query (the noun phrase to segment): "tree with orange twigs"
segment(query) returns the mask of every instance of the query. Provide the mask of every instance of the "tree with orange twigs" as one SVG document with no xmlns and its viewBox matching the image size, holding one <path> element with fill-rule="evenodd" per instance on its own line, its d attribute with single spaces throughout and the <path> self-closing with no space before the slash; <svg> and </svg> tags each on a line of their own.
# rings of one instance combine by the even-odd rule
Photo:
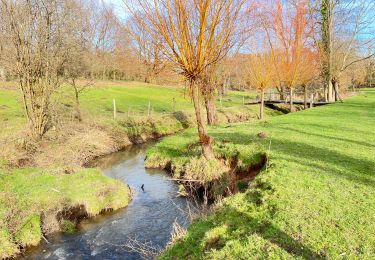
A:
<svg viewBox="0 0 375 260">
<path fill-rule="evenodd" d="M 299 69 L 299 80 L 300 84 L 303 89 L 304 93 L 304 106 L 305 110 L 308 107 L 307 102 L 307 97 L 308 99 L 307 93 L 308 95 L 307 90 L 309 86 L 314 80 L 317 81 L 319 77 L 320 71 L 320 62 L 319 51 L 317 50 L 305 48 L 302 51 L 302 58 Z"/>
<path fill-rule="evenodd" d="M 274 83 L 275 75 L 274 66 L 272 62 L 273 58 L 271 52 L 258 52 L 258 53 L 251 55 L 249 59 L 249 72 L 248 77 L 250 85 L 254 87 L 260 91 L 260 109 L 259 118 L 262 119 L 264 118 L 264 96 L 265 90 L 271 87 Z"/>
<path fill-rule="evenodd" d="M 276 8 L 268 13 L 267 22 L 264 23 L 271 50 L 273 63 L 275 67 L 275 71 L 280 85 L 284 85 L 289 91 L 290 111 L 294 111 L 293 100 L 294 93 L 293 92 L 294 88 L 302 84 L 305 67 L 306 63 L 309 59 L 310 39 L 312 25 L 308 15 L 308 6 L 307 0 L 297 0 L 293 3 L 284 3 L 280 0 L 277 0 L 276 4 Z"/>
<path fill-rule="evenodd" d="M 151 1 L 135 0 L 123 1 L 135 18 L 140 27 L 149 32 L 155 41 L 160 43 L 160 47 L 165 57 L 174 63 L 176 68 L 185 79 L 187 81 L 194 105 L 200 144 L 206 159 L 213 159 L 214 155 L 212 147 L 212 139 L 208 134 L 201 113 L 201 90 L 200 79 L 206 69 L 217 63 L 226 56 L 230 49 L 234 46 L 242 10 L 244 5 L 244 0 L 156 0 Z"/>
</svg>

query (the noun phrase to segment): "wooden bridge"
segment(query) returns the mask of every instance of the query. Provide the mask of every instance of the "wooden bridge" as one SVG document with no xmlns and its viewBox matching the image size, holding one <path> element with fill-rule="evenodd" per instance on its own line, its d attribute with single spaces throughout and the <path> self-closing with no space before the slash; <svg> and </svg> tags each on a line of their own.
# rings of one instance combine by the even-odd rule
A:
<svg viewBox="0 0 375 260">
<path fill-rule="evenodd" d="M 283 93 L 282 95 L 279 93 L 272 93 L 272 91 L 267 92 L 269 93 L 265 93 L 265 98 L 264 103 L 265 105 L 284 104 L 288 105 L 290 101 L 289 94 L 290 93 Z M 308 107 L 311 107 L 325 105 L 333 103 L 334 102 L 320 101 L 314 101 L 315 95 L 311 94 L 309 98 L 307 98 L 306 103 Z M 304 105 L 305 101 L 300 98 L 304 96 L 304 92 L 298 93 L 295 92 L 294 95 L 300 97 L 294 100 L 293 99 L 293 104 L 296 105 Z M 261 102 L 259 96 L 257 96 L 257 99 L 253 101 L 246 102 L 245 104 L 249 105 L 258 104 Z M 280 98 L 283 97 L 285 98 Z"/>
<path fill-rule="evenodd" d="M 315 101 L 308 100 L 307 102 L 306 102 L 309 107 L 325 105 L 333 103 L 333 102 Z M 264 103 L 265 105 L 270 104 L 284 104 L 288 105 L 290 101 L 286 100 L 265 100 Z M 244 104 L 249 105 L 260 104 L 261 102 L 259 99 L 258 101 L 253 101 L 247 102 Z M 300 100 L 297 100 L 293 101 L 294 106 L 295 105 L 304 105 L 305 103 L 305 102 Z"/>
</svg>

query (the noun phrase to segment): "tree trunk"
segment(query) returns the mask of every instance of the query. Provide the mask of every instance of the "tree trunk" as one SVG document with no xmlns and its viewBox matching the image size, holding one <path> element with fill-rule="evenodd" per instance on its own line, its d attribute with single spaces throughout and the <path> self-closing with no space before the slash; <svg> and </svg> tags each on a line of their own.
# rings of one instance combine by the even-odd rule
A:
<svg viewBox="0 0 375 260">
<path fill-rule="evenodd" d="M 223 87 L 223 96 L 227 96 L 227 93 L 229 88 L 231 84 L 230 81 L 230 76 L 229 78 L 225 80 L 225 85 Z"/>
<path fill-rule="evenodd" d="M 308 99 L 307 94 L 307 87 L 304 83 L 303 87 L 304 89 L 304 109 L 307 109 L 308 108 L 307 101 L 307 97 Z"/>
<path fill-rule="evenodd" d="M 332 102 L 336 101 L 334 99 L 334 90 L 332 82 L 332 78 L 333 77 L 329 76 L 326 79 L 327 85 L 328 83 L 327 90 L 327 100 L 328 102 Z"/>
<path fill-rule="evenodd" d="M 21 83 L 21 89 L 23 93 L 23 101 L 30 130 L 31 135 L 37 139 L 43 138 L 42 137 L 47 130 L 47 126 L 49 122 L 50 117 L 48 111 L 49 99 L 49 95 L 46 91 L 46 86 L 43 86 L 44 82 L 39 82 L 40 86 L 37 87 L 29 83 L 28 80 L 23 80 Z"/>
<path fill-rule="evenodd" d="M 207 94 L 204 98 L 206 110 L 207 116 L 207 121 L 208 125 L 216 125 L 217 123 L 217 118 L 215 102 L 213 94 Z"/>
<path fill-rule="evenodd" d="M 261 120 L 264 119 L 264 90 L 262 87 L 261 91 L 261 95 L 260 110 L 260 118 Z"/>
<path fill-rule="evenodd" d="M 290 87 L 289 89 L 290 99 L 290 112 L 294 112 L 293 97 L 293 88 Z"/>
<path fill-rule="evenodd" d="M 328 100 L 327 91 L 327 87 L 324 81 L 323 84 L 323 97 L 325 102 L 329 101 Z"/>
<path fill-rule="evenodd" d="M 203 154 L 207 160 L 209 160 L 214 159 L 214 155 L 212 147 L 212 139 L 207 133 L 206 128 L 202 119 L 201 113 L 200 102 L 200 92 L 197 84 L 193 81 L 190 82 L 190 87 L 191 87 L 194 106 L 197 124 L 199 139 L 200 144 L 201 144 L 203 152 Z"/>
<path fill-rule="evenodd" d="M 338 100 L 342 102 L 343 101 L 339 93 L 338 84 L 337 80 L 333 79 L 332 78 L 332 83 L 333 89 L 335 93 L 335 101 L 339 101 Z"/>
<path fill-rule="evenodd" d="M 332 75 L 332 36 L 331 38 L 332 30 L 332 5 L 331 0 L 323 0 L 321 4 L 321 22 L 322 26 L 321 26 L 323 54 L 323 72 L 324 84 L 327 91 L 326 101 L 331 102 L 333 101 L 333 96 Z"/>
<path fill-rule="evenodd" d="M 74 87 L 75 93 L 75 104 L 76 116 L 75 116 L 79 122 L 82 122 L 82 117 L 80 109 L 79 97 L 79 93 L 76 87 Z"/>
<path fill-rule="evenodd" d="M 285 90 L 284 86 L 281 86 L 277 87 L 276 85 L 276 90 L 277 90 L 279 94 L 279 98 L 280 100 L 284 100 L 285 98 L 285 94 L 284 92 Z"/>
<path fill-rule="evenodd" d="M 334 80 L 332 80 L 332 83 L 334 95 L 332 96 L 334 96 L 334 100 L 335 102 L 339 100 L 338 96 L 337 87 L 337 82 Z"/>
</svg>

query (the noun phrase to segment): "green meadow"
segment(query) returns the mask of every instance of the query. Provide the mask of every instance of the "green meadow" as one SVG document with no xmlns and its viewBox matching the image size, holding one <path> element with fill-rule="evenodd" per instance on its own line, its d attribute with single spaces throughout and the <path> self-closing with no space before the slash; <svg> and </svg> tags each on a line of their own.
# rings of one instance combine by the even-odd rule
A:
<svg viewBox="0 0 375 260">
<path fill-rule="evenodd" d="M 188 229 L 187 235 L 171 246 L 162 254 L 161 259 L 327 259 L 372 259 L 375 255 L 375 98 L 375 90 L 366 90 L 362 94 L 348 99 L 343 102 L 271 118 L 258 122 L 232 124 L 228 126 L 213 127 L 208 130 L 215 140 L 215 147 L 220 147 L 222 143 L 239 153 L 240 158 L 253 160 L 252 154 L 267 153 L 268 162 L 246 191 L 227 198 L 217 204 L 213 213 L 194 221 Z M 149 150 L 148 155 L 183 163 L 198 154 L 186 153 L 188 147 L 197 141 L 194 128 L 179 135 L 167 138 Z M 261 132 L 266 133 L 267 138 L 261 139 L 256 135 Z M 223 152 L 215 148 L 216 154 Z"/>
<path fill-rule="evenodd" d="M 20 247 L 35 246 L 42 242 L 42 233 L 49 233 L 58 231 L 71 232 L 80 218 L 90 216 L 94 216 L 106 210 L 115 210 L 126 206 L 130 199 L 129 190 L 120 182 L 104 176 L 100 171 L 93 169 L 83 169 L 73 173 L 65 173 L 63 169 L 49 169 L 27 168 L 0 174 L 0 258 L 5 258 L 20 252 Z M 81 209 L 77 216 L 71 215 L 65 217 L 62 212 L 77 209 Z"/>
<path fill-rule="evenodd" d="M 104 154 L 113 152 L 119 144 L 110 139 L 111 135 L 116 136 L 119 143 L 129 137 L 157 134 L 161 135 L 174 133 L 194 124 L 194 114 L 192 104 L 185 89 L 178 87 L 160 86 L 134 82 L 99 82 L 95 85 L 84 90 L 80 96 L 80 105 L 84 122 L 79 123 L 73 119 L 75 101 L 73 89 L 64 85 L 53 94 L 53 109 L 59 112 L 59 119 L 66 123 L 66 126 L 57 123 L 56 128 L 42 140 L 43 145 L 39 147 L 35 144 L 31 144 L 31 151 L 27 152 L 20 148 L 27 126 L 20 91 L 10 82 L 0 88 L 0 122 L 2 126 L 0 133 L 0 146 L 3 146 L 0 155 L 0 259 L 18 254 L 26 247 L 39 244 L 43 239 L 42 234 L 49 234 L 56 231 L 70 232 L 75 226 L 77 221 L 56 217 L 66 210 L 81 207 L 84 214 L 94 216 L 105 210 L 114 210 L 127 205 L 130 199 L 130 193 L 124 184 L 103 175 L 97 170 L 78 167 L 68 160 L 76 160 L 83 153 Z M 245 93 L 230 91 L 228 96 L 217 102 L 220 120 L 227 121 L 236 116 L 256 117 L 257 107 L 242 106 L 244 99 L 255 99 L 255 92 Z M 20 160 L 37 161 L 43 165 L 13 167 L 8 165 L 7 158 L 16 157 L 20 153 Z M 116 99 L 117 117 L 113 119 L 113 99 Z M 84 133 L 88 129 L 95 133 L 99 132 L 98 136 L 89 137 Z M 50 157 L 49 162 L 43 162 L 43 152 Z M 150 116 L 146 116 L 150 107 Z M 71 168 L 74 172 L 70 173 Z"/>
<path fill-rule="evenodd" d="M 189 96 L 188 89 L 181 87 L 175 87 L 155 85 L 137 82 L 99 82 L 90 87 L 86 88 L 80 95 L 80 105 L 83 115 L 91 119 L 108 118 L 113 118 L 113 100 L 115 98 L 117 114 L 119 118 L 130 116 L 143 116 L 148 114 L 149 106 L 151 115 L 159 115 L 165 113 L 171 113 L 175 111 L 193 111 L 193 106 Z M 5 88 L 0 88 L 0 121 L 5 124 L 4 130 L 11 132 L 20 127 L 26 122 L 22 104 L 22 98 L 20 93 L 13 83 Z M 217 98 L 216 105 L 218 109 L 242 106 L 244 101 L 255 100 L 257 94 L 253 91 L 246 92 L 234 91 L 229 91 L 227 96 L 223 97 L 221 101 Z M 54 94 L 53 99 L 59 105 L 58 109 L 70 111 L 74 104 L 74 92 L 71 86 L 64 85 Z"/>
</svg>

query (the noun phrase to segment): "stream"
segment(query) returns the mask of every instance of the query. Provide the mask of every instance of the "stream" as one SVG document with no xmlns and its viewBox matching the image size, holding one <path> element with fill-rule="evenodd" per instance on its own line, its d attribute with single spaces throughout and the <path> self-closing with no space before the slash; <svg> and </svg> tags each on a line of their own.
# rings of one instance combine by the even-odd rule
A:
<svg viewBox="0 0 375 260">
<path fill-rule="evenodd" d="M 106 175 L 124 182 L 132 188 L 134 194 L 131 202 L 126 208 L 88 220 L 82 222 L 77 232 L 73 234 L 58 234 L 48 238 L 50 243 L 43 242 L 40 246 L 27 253 L 24 259 L 141 259 L 141 255 L 124 246 L 131 240 L 136 239 L 141 242 L 147 242 L 157 247 L 164 248 L 171 236 L 172 225 L 176 220 L 181 226 L 186 227 L 189 221 L 186 213 L 187 203 L 186 198 L 176 197 L 178 188 L 175 182 L 168 180 L 168 175 L 162 170 L 154 170 L 145 169 L 144 164 L 145 150 L 149 144 L 133 146 L 125 150 L 100 158 L 95 162 L 95 166 L 101 168 Z M 144 183 L 144 191 L 140 188 Z"/>
</svg>

